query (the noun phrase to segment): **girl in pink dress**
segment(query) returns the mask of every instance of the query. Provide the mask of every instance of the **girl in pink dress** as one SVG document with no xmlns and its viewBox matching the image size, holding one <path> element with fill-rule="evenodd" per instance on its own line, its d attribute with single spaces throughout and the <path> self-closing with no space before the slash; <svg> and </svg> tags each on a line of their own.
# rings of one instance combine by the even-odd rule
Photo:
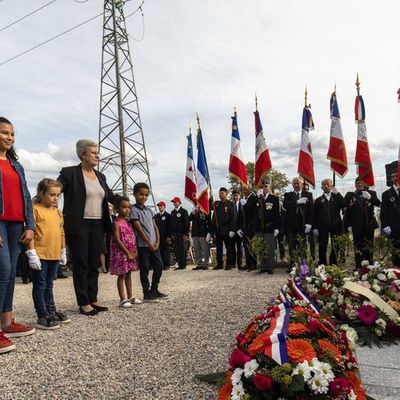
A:
<svg viewBox="0 0 400 400">
<path fill-rule="evenodd" d="M 137 257 L 137 253 L 136 238 L 132 226 L 128 221 L 131 209 L 130 200 L 126 197 L 118 197 L 115 204 L 118 215 L 114 223 L 114 227 L 113 236 L 111 240 L 110 253 L 110 273 L 118 276 L 117 283 L 118 291 L 120 298 L 120 302 L 119 306 L 123 308 L 128 308 L 135 304 L 140 304 L 141 300 L 137 299 L 132 296 L 132 283 L 131 272 L 139 269 Z"/>
</svg>

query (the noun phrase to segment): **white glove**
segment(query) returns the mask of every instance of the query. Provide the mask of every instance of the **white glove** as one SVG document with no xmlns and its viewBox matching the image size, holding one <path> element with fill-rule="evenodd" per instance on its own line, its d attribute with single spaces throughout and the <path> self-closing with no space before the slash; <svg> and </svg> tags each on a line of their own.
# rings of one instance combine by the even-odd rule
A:
<svg viewBox="0 0 400 400">
<path fill-rule="evenodd" d="M 257 196 L 262 196 L 264 192 L 263 193 L 263 189 L 259 189 L 257 192 Z"/>
<path fill-rule="evenodd" d="M 241 238 L 244 236 L 244 232 L 240 229 L 237 231 L 237 235 Z"/>
<path fill-rule="evenodd" d="M 25 252 L 28 258 L 29 267 L 36 270 L 41 270 L 41 263 L 39 258 L 36 253 L 36 250 L 34 249 L 30 249 Z"/>
<path fill-rule="evenodd" d="M 230 231 L 229 233 L 229 237 L 232 238 L 235 236 L 235 232 L 234 231 Z"/>
<path fill-rule="evenodd" d="M 336 194 L 338 193 L 338 190 L 334 185 L 331 190 L 331 193 Z"/>
<path fill-rule="evenodd" d="M 276 238 L 279 234 L 279 229 L 275 229 L 274 232 L 274 237 Z"/>
<path fill-rule="evenodd" d="M 347 229 L 349 233 L 352 233 L 352 227 L 348 227 Z"/>
<path fill-rule="evenodd" d="M 240 198 L 240 203 L 243 207 L 247 202 L 247 200 L 243 198 L 241 200 Z"/>
<path fill-rule="evenodd" d="M 206 237 L 206 241 L 209 242 L 211 242 L 211 234 L 209 233 L 207 233 Z"/>
<path fill-rule="evenodd" d="M 318 237 L 319 233 L 318 229 L 314 229 L 313 232 L 316 237 L 317 235 Z"/>
<path fill-rule="evenodd" d="M 65 266 L 67 263 L 67 257 L 66 248 L 62 248 L 61 251 L 60 265 Z"/>
<path fill-rule="evenodd" d="M 305 226 L 305 234 L 309 234 L 311 232 L 312 226 L 313 225 L 307 224 Z"/>
<path fill-rule="evenodd" d="M 371 198 L 371 197 L 370 193 L 366 191 L 362 191 L 362 197 L 367 200 L 370 200 Z"/>
<path fill-rule="evenodd" d="M 383 232 L 386 236 L 390 237 L 391 233 L 391 227 L 389 226 L 387 226 L 383 228 Z"/>
<path fill-rule="evenodd" d="M 304 197 L 301 198 L 296 201 L 296 204 L 300 205 L 302 204 L 306 204 L 308 202 L 308 198 Z"/>
</svg>

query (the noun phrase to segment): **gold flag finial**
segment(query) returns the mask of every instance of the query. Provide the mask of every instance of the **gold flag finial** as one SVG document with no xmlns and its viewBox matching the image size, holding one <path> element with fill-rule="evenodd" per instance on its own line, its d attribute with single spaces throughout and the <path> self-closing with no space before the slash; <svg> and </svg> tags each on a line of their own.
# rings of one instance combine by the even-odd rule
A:
<svg viewBox="0 0 400 400">
<path fill-rule="evenodd" d="M 235 105 L 233 108 L 234 112 L 234 116 L 238 115 L 237 114 L 237 108 Z"/>
<path fill-rule="evenodd" d="M 255 93 L 255 106 L 257 112 L 258 110 L 258 100 L 256 92 Z"/>
<path fill-rule="evenodd" d="M 305 107 L 307 107 L 308 97 L 307 84 L 305 87 Z"/>
<path fill-rule="evenodd" d="M 200 118 L 198 113 L 196 113 L 196 117 L 198 129 L 200 130 Z"/>
<path fill-rule="evenodd" d="M 359 75 L 357 72 L 357 79 L 355 85 L 356 83 L 357 92 L 358 97 L 360 94 L 360 84 Z"/>
</svg>

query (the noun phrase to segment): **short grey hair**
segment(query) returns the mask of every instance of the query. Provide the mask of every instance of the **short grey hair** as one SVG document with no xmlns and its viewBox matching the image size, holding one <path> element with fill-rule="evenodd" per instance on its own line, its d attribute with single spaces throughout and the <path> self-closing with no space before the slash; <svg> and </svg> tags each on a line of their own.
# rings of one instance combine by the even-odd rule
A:
<svg viewBox="0 0 400 400">
<path fill-rule="evenodd" d="M 87 149 L 90 147 L 98 147 L 98 144 L 95 142 L 89 139 L 81 139 L 77 141 L 76 146 L 76 152 L 79 159 L 82 160 L 82 159 L 81 155 L 87 152 Z"/>
</svg>

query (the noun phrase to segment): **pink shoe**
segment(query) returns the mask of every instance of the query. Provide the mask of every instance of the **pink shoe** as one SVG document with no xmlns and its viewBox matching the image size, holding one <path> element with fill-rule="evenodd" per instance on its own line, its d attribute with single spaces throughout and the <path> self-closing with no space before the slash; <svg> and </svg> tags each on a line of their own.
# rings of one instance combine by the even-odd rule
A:
<svg viewBox="0 0 400 400">
<path fill-rule="evenodd" d="M 2 329 L 4 336 L 8 338 L 21 337 L 28 336 L 35 333 L 35 329 L 30 327 L 15 323 L 14 319 L 13 318 L 10 325 L 5 328 Z"/>
<path fill-rule="evenodd" d="M 0 331 L 0 354 L 6 353 L 11 351 L 15 349 L 15 344 L 4 335 L 3 332 Z"/>
</svg>

